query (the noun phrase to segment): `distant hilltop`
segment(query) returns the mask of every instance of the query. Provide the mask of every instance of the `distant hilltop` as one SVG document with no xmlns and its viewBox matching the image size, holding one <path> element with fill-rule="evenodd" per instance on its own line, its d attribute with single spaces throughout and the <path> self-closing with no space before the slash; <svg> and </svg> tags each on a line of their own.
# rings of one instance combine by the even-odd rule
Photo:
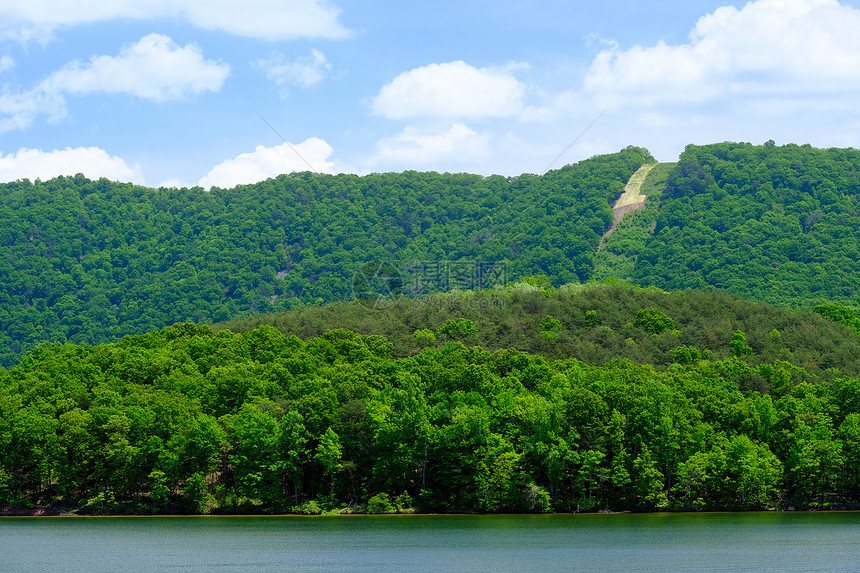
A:
<svg viewBox="0 0 860 573">
<path fill-rule="evenodd" d="M 860 303 L 860 247 L 858 243 L 859 151 L 851 149 L 817 149 L 807 145 L 768 145 L 757 146 L 739 142 L 687 147 L 677 163 L 656 164 L 638 184 L 641 209 L 618 219 L 620 197 L 637 169 L 655 163 L 648 151 L 634 146 L 545 173 L 513 177 L 407 172 L 361 176 L 297 173 L 231 189 L 154 189 L 75 176 L 37 182 L 19 181 L 0 185 L 2 306 L 0 312 L 0 363 L 9 366 L 40 342 L 65 340 L 92 344 L 159 329 L 179 321 L 210 323 L 356 297 L 354 279 L 361 266 L 379 260 L 396 269 L 408 283 L 407 296 L 486 287 L 477 269 L 489 262 L 509 282 L 542 275 L 551 286 L 615 279 L 668 290 L 715 288 L 775 304 L 805 307 L 831 302 L 852 306 Z M 418 269 L 441 269 L 432 281 L 415 275 Z"/>
</svg>

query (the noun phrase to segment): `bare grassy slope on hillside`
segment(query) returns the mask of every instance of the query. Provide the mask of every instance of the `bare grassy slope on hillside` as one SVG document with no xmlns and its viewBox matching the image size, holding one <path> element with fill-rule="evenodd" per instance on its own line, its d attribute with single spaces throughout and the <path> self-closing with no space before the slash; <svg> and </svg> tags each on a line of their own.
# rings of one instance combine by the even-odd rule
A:
<svg viewBox="0 0 860 573">
<path fill-rule="evenodd" d="M 650 163 L 642 166 L 633 174 L 625 186 L 624 191 L 613 206 L 613 213 L 614 219 L 612 225 L 603 236 L 598 247 L 598 252 L 602 250 L 608 237 L 616 230 L 619 224 L 626 214 L 644 209 L 648 196 L 641 193 L 641 189 L 648 175 L 657 164 L 655 163 Z"/>
</svg>

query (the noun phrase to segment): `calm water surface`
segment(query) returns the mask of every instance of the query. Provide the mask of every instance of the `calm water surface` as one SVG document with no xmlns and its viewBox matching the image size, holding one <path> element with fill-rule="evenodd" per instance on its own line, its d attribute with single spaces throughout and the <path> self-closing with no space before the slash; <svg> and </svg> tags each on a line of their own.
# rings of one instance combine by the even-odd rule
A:
<svg viewBox="0 0 860 573">
<path fill-rule="evenodd" d="M 860 571 L 860 513 L 722 513 L 716 514 L 563 515 L 541 516 L 433 516 L 263 517 L 0 518 L 0 571 L 78 572 L 225 571 L 557 571 Z"/>
</svg>

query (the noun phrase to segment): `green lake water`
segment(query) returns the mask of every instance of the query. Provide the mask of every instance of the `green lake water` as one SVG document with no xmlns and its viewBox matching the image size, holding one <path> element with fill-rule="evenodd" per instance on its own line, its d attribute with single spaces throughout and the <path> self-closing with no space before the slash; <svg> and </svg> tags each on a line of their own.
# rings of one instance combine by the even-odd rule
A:
<svg viewBox="0 0 860 573">
<path fill-rule="evenodd" d="M 536 571 L 860 571 L 860 513 L 839 513 L 765 513 L 461 516 L 227 517 L 176 517 L 0 518 L 0 572 L 127 572 L 330 571 Z"/>
</svg>

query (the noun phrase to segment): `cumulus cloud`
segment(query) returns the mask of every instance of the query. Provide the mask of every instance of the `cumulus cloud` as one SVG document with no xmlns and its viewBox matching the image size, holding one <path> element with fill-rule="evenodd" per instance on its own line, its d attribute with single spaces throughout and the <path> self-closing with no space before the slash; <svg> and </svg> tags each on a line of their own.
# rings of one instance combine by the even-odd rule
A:
<svg viewBox="0 0 860 573">
<path fill-rule="evenodd" d="M 104 177 L 112 180 L 133 182 L 143 184 L 144 180 L 139 165 L 129 166 L 123 159 L 110 155 L 102 149 L 95 147 L 80 147 L 46 152 L 36 149 L 21 149 L 15 153 L 4 155 L 0 152 L 0 181 L 6 182 L 26 178 L 32 180 L 38 178 L 45 180 L 61 175 L 70 176 L 81 173 L 92 179 Z"/>
<path fill-rule="evenodd" d="M 76 61 L 49 75 L 39 86 L 38 90 L 47 93 L 87 94 L 96 92 L 133 95 L 145 99 L 161 102 L 207 91 L 219 91 L 230 72 L 228 65 L 204 59 L 201 49 L 193 44 L 180 47 L 170 37 L 159 34 L 149 34 L 136 43 L 123 47 L 117 56 L 98 56 L 85 63 Z"/>
<path fill-rule="evenodd" d="M 47 115 L 50 121 L 59 121 L 68 114 L 65 96 L 97 93 L 126 94 L 158 102 L 185 97 L 203 92 L 220 90 L 231 69 L 226 64 L 205 60 L 199 47 L 192 44 L 181 47 L 165 35 L 149 34 L 136 43 L 123 47 L 117 56 L 97 56 L 86 62 L 75 61 L 50 74 L 31 90 L 21 93 L 7 93 L 0 96 L 0 132 L 28 127 L 38 115 Z"/>
<path fill-rule="evenodd" d="M 214 187 L 230 188 L 237 185 L 254 183 L 286 173 L 313 170 L 320 172 L 332 172 L 333 164 L 328 160 L 334 149 L 324 140 L 312 137 L 301 143 L 292 145 L 287 143 L 272 147 L 257 146 L 253 152 L 240 154 L 215 166 L 207 175 L 200 179 L 199 185 L 205 188 Z"/>
<path fill-rule="evenodd" d="M 32 91 L 27 93 L 17 94 L 6 94 L 0 95 L 0 133 L 28 127 L 38 115 L 46 115 L 49 121 L 53 123 L 60 121 L 68 114 L 64 99 L 59 94 L 50 94 L 39 91 Z"/>
<path fill-rule="evenodd" d="M 114 0 L 99 2 L 88 0 L 28 0 L 15 2 L 0 2 L 0 34 L 24 42 L 49 38 L 53 31 L 58 28 L 123 18 L 143 20 L 180 18 L 202 29 L 222 31 L 236 35 L 276 41 L 298 38 L 341 38 L 349 36 L 350 32 L 338 21 L 340 10 L 325 0 L 246 0 L 239 2 L 232 0 L 148 0 L 144 3 L 137 0 Z"/>
<path fill-rule="evenodd" d="M 273 53 L 269 58 L 259 60 L 253 63 L 255 67 L 266 72 L 266 78 L 282 88 L 282 95 L 286 95 L 288 86 L 293 85 L 304 88 L 311 87 L 321 82 L 331 67 L 323 52 L 313 49 L 310 55 L 290 61 L 281 53 Z"/>
<path fill-rule="evenodd" d="M 452 118 L 506 117 L 515 115 L 522 110 L 525 86 L 513 76 L 511 68 L 505 69 L 476 68 L 462 61 L 455 61 L 450 63 L 432 64 L 405 72 L 383 87 L 373 102 L 373 111 L 388 118 L 399 119 L 425 116 Z"/>
<path fill-rule="evenodd" d="M 609 105 L 678 103 L 694 105 L 720 98 L 755 97 L 803 98 L 824 95 L 832 97 L 835 91 L 856 93 L 860 86 L 860 35 L 855 33 L 860 25 L 860 10 L 841 5 L 837 0 L 756 0 L 739 9 L 731 6 L 722 7 L 700 19 L 691 32 L 689 43 L 678 45 L 660 43 L 649 47 L 637 46 L 624 50 L 615 45 L 598 53 L 588 70 L 580 94 L 604 101 Z"/>
<path fill-rule="evenodd" d="M 395 136 L 383 139 L 378 143 L 375 161 L 411 164 L 426 164 L 441 161 L 453 161 L 459 163 L 483 159 L 489 155 L 490 136 L 476 132 L 463 123 L 457 122 L 441 129 L 421 130 L 413 126 L 408 126 Z"/>
</svg>

